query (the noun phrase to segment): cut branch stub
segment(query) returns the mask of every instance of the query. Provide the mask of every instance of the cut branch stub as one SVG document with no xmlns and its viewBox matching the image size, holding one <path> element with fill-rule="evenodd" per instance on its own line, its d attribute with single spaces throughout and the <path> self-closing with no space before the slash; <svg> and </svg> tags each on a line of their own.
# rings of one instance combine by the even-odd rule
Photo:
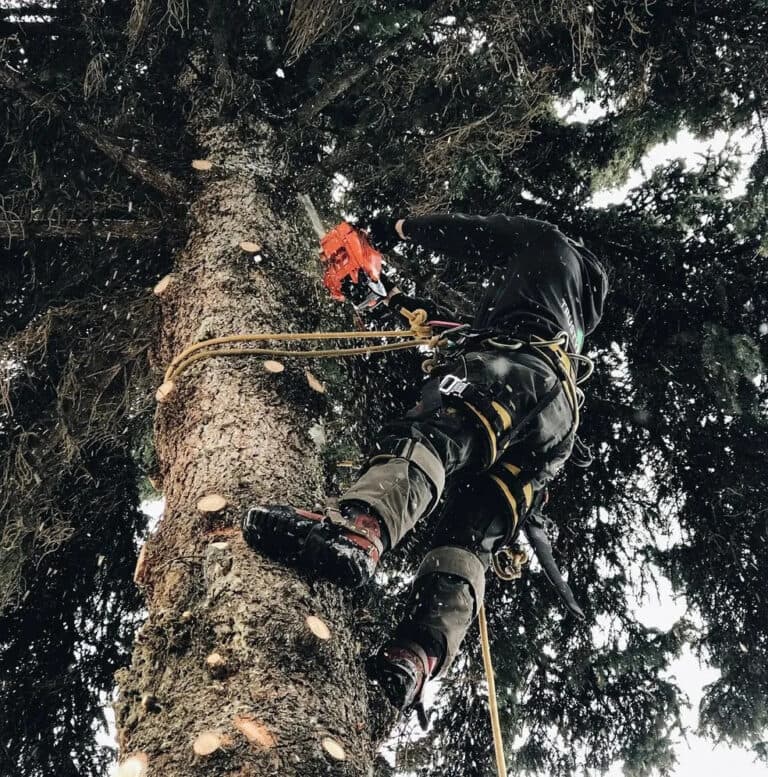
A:
<svg viewBox="0 0 768 777">
<path fill-rule="evenodd" d="M 207 756 L 212 754 L 218 750 L 231 744 L 231 740 L 227 736 L 214 731 L 206 731 L 197 736 L 193 744 L 193 750 L 199 756 Z"/>
<path fill-rule="evenodd" d="M 148 475 L 147 478 L 150 484 L 154 490 L 159 492 L 162 491 L 163 483 L 162 477 L 159 475 Z"/>
<path fill-rule="evenodd" d="M 305 622 L 307 627 L 312 634 L 319 639 L 325 641 L 329 640 L 331 636 L 331 631 L 325 622 L 317 616 L 313 615 L 306 616 Z"/>
<path fill-rule="evenodd" d="M 198 159 L 194 159 L 191 164 L 194 169 L 200 171 L 210 171 L 213 167 L 213 163 L 208 160 Z"/>
<path fill-rule="evenodd" d="M 215 652 L 208 655 L 205 660 L 207 666 L 216 668 L 217 667 L 221 667 L 225 665 L 226 661 L 220 653 Z"/>
<path fill-rule="evenodd" d="M 161 706 L 158 701 L 157 697 L 149 693 L 143 693 L 141 700 L 141 707 L 144 713 L 157 713 L 161 711 Z"/>
<path fill-rule="evenodd" d="M 205 660 L 206 668 L 211 676 L 217 679 L 219 679 L 225 676 L 227 671 L 227 661 L 220 653 L 215 652 L 208 655 Z"/>
<path fill-rule="evenodd" d="M 146 542 L 141 548 L 138 556 L 133 578 L 134 583 L 140 586 L 143 582 L 147 567 L 146 550 Z"/>
<path fill-rule="evenodd" d="M 122 762 L 118 767 L 115 773 L 115 777 L 143 777 L 147 774 L 148 760 L 146 753 L 142 752 L 138 752 L 131 755 Z"/>
<path fill-rule="evenodd" d="M 263 368 L 268 372 L 274 374 L 282 373 L 285 369 L 285 367 L 282 363 L 275 360 L 267 360 L 263 362 Z"/>
<path fill-rule="evenodd" d="M 219 494 L 210 494 L 198 499 L 197 506 L 198 511 L 208 514 L 217 513 L 225 509 L 228 503 L 225 497 Z"/>
<path fill-rule="evenodd" d="M 239 247 L 245 252 L 252 253 L 259 253 L 261 250 L 261 245 L 255 242 L 249 241 L 243 241 L 239 243 Z"/>
<path fill-rule="evenodd" d="M 156 296 L 161 297 L 165 292 L 168 288 L 171 283 L 175 280 L 173 274 L 168 274 L 161 279 L 153 288 L 153 292 Z"/>
<path fill-rule="evenodd" d="M 276 744 L 276 740 L 269 730 L 261 723 L 251 716 L 245 715 L 236 715 L 233 720 L 233 724 L 245 737 L 250 742 L 266 749 L 273 748 Z"/>
<path fill-rule="evenodd" d="M 156 399 L 158 403 L 166 403 L 170 401 L 175 391 L 176 387 L 174 381 L 164 381 L 159 387 L 156 392 Z"/>
<path fill-rule="evenodd" d="M 335 760 L 340 761 L 346 760 L 346 754 L 342 745 L 335 739 L 329 736 L 323 738 L 321 742 L 323 748 L 329 756 Z"/>
<path fill-rule="evenodd" d="M 305 372 L 307 382 L 311 389 L 319 393 L 325 393 L 325 385 L 315 377 L 311 371 L 307 369 Z"/>
</svg>

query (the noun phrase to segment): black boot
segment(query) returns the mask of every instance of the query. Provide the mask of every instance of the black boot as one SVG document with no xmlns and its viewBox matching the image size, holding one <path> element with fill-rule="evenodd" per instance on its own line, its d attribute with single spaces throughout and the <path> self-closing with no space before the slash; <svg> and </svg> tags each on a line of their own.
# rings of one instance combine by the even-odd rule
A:
<svg viewBox="0 0 768 777">
<path fill-rule="evenodd" d="M 243 535 L 249 545 L 269 557 L 289 565 L 316 572 L 320 576 L 346 587 L 355 587 L 367 582 L 373 575 L 385 543 L 380 523 L 363 505 L 345 504 L 340 508 L 329 508 L 324 515 L 284 505 L 269 505 L 253 507 L 247 513 L 243 522 Z"/>
<path fill-rule="evenodd" d="M 285 505 L 265 505 L 251 507 L 246 513 L 242 523 L 242 533 L 248 545 L 272 559 L 291 565 L 296 565 L 304 542 L 310 530 L 326 519 L 323 514 L 300 509 Z"/>
<path fill-rule="evenodd" d="M 438 658 L 427 654 L 417 643 L 408 641 L 394 641 L 382 647 L 368 664 L 368 671 L 371 679 L 378 683 L 393 706 L 403 712 L 415 709 L 422 728 L 426 730 L 428 721 L 423 704 L 423 693 L 425 685 L 438 663 Z"/>
</svg>

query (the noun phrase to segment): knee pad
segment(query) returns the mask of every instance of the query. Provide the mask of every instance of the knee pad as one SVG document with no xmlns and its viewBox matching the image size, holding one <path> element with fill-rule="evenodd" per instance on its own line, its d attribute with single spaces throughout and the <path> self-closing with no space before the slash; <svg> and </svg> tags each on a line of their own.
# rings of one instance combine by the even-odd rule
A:
<svg viewBox="0 0 768 777">
<path fill-rule="evenodd" d="M 413 526 L 418 519 L 432 511 L 440 499 L 445 485 L 445 468 L 438 456 L 424 444 L 414 439 L 404 438 L 386 438 L 380 448 L 380 452 L 372 456 L 355 482 L 341 497 L 341 501 L 362 501 L 373 509 L 386 526 L 389 536 L 391 547 L 395 547 L 400 540 Z M 422 476 L 414 478 L 414 469 Z"/>
<path fill-rule="evenodd" d="M 430 483 L 434 495 L 426 512 L 431 512 L 438 503 L 445 487 L 446 475 L 443 463 L 438 456 L 423 443 L 417 440 L 409 438 L 386 438 L 379 444 L 379 451 L 369 458 L 366 464 L 366 470 L 373 466 L 385 463 L 394 459 L 403 459 L 410 465 L 417 467 Z"/>
</svg>

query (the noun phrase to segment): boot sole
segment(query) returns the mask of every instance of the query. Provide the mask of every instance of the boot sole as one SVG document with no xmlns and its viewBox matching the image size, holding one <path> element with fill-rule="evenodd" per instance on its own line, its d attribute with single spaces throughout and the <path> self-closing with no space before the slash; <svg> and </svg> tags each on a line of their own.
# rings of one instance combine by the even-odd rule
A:
<svg viewBox="0 0 768 777">
<path fill-rule="evenodd" d="M 302 547 L 311 530 L 321 522 L 323 516 L 309 517 L 315 514 L 283 505 L 266 505 L 251 507 L 244 523 L 243 534 L 248 545 L 272 559 L 295 566 L 300 563 Z"/>
</svg>

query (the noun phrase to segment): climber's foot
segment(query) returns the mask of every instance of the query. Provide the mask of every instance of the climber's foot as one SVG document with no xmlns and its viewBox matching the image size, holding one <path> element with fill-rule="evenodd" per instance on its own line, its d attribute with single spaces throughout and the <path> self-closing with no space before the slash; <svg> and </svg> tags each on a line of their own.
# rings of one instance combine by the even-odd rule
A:
<svg viewBox="0 0 768 777">
<path fill-rule="evenodd" d="M 422 700 L 424 686 L 437 662 L 436 658 L 428 656 L 420 646 L 412 642 L 393 642 L 384 646 L 370 660 L 367 667 L 369 675 L 382 689 L 390 703 L 399 710 L 406 713 L 413 709 L 416 709 L 422 728 L 426 729 L 427 719 Z"/>
<path fill-rule="evenodd" d="M 301 555 L 301 565 L 316 571 L 318 575 L 345 587 L 358 587 L 368 582 L 373 576 L 383 549 L 381 526 L 377 518 L 360 508 L 345 505 L 323 523 L 313 527 L 307 536 Z"/>
<path fill-rule="evenodd" d="M 377 519 L 362 509 L 348 504 L 325 515 L 284 505 L 265 505 L 250 508 L 243 521 L 242 529 L 245 540 L 254 549 L 275 560 L 304 569 L 345 587 L 356 587 L 370 580 L 374 573 L 383 548 L 381 527 Z"/>
<path fill-rule="evenodd" d="M 302 546 L 312 528 L 319 525 L 326 517 L 322 514 L 295 508 L 285 505 L 262 505 L 252 507 L 247 511 L 242 524 L 243 535 L 248 545 L 272 559 L 291 565 L 296 565 L 299 561 Z"/>
</svg>

